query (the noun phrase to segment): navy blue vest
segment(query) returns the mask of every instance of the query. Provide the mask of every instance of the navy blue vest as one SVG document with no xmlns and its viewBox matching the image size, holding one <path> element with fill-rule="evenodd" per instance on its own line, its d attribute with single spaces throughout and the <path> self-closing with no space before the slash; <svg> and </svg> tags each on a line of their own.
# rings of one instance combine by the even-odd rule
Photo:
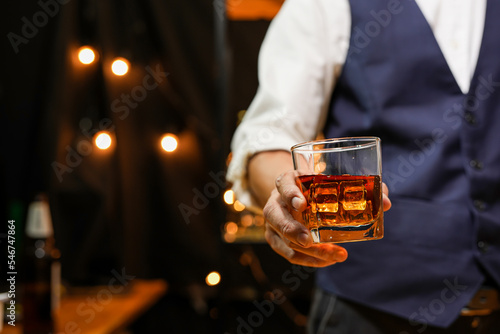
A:
<svg viewBox="0 0 500 334">
<path fill-rule="evenodd" d="M 368 135 L 381 137 L 383 156 L 383 180 L 389 187 L 393 208 L 385 214 L 385 236 L 383 240 L 344 244 L 350 254 L 347 261 L 318 271 L 317 279 L 319 286 L 342 297 L 406 318 L 412 325 L 418 322 L 445 327 L 452 322 L 487 278 L 495 285 L 500 284 L 500 39 L 498 35 L 500 28 L 500 1 L 488 1 L 484 33 L 478 61 L 468 94 L 462 93 L 451 72 L 427 21 L 414 1 L 350 0 L 352 16 L 351 37 L 347 60 L 332 97 L 331 109 L 325 130 L 326 137 L 338 137 Z"/>
</svg>

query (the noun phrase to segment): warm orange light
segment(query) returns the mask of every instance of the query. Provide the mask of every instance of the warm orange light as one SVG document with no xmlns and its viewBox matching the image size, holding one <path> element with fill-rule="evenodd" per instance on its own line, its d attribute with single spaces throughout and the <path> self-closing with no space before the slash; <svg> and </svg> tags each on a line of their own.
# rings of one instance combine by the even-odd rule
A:
<svg viewBox="0 0 500 334">
<path fill-rule="evenodd" d="M 246 214 L 241 217 L 241 225 L 245 227 L 248 227 L 252 225 L 253 223 L 253 216 L 250 214 Z"/>
<path fill-rule="evenodd" d="M 231 243 L 235 242 L 236 238 L 236 234 L 232 234 L 226 233 L 225 232 L 224 237 L 225 242 L 230 243 Z"/>
<path fill-rule="evenodd" d="M 224 193 L 223 197 L 226 204 L 231 205 L 234 203 L 235 199 L 234 192 L 232 190 L 228 190 Z"/>
<path fill-rule="evenodd" d="M 127 59 L 123 58 L 115 58 L 111 66 L 112 73 L 118 76 L 122 76 L 126 74 L 128 72 L 129 68 L 129 63 Z"/>
<path fill-rule="evenodd" d="M 78 52 L 78 58 L 81 63 L 87 65 L 87 64 L 91 64 L 96 59 L 96 55 L 93 49 L 87 46 L 84 46 L 80 48 Z"/>
<path fill-rule="evenodd" d="M 254 218 L 254 224 L 257 226 L 263 226 L 265 224 L 265 220 L 263 216 L 259 215 L 256 215 Z"/>
<path fill-rule="evenodd" d="M 316 173 L 320 173 L 324 172 L 324 171 L 326 168 L 326 162 L 322 161 L 318 162 L 315 166 L 315 171 Z"/>
<path fill-rule="evenodd" d="M 176 150 L 178 146 L 178 140 L 177 136 L 174 135 L 169 133 L 170 134 L 166 134 L 162 137 L 161 144 L 162 148 L 167 152 L 172 152 Z"/>
<path fill-rule="evenodd" d="M 111 146 L 112 142 L 112 139 L 108 132 L 103 131 L 98 133 L 95 136 L 95 141 L 94 139 L 95 144 L 99 149 L 103 150 L 107 149 Z"/>
<path fill-rule="evenodd" d="M 214 286 L 220 283 L 221 279 L 221 275 L 218 272 L 214 271 L 212 272 L 211 272 L 207 275 L 205 280 L 207 285 L 212 286 Z"/>
<path fill-rule="evenodd" d="M 238 230 L 238 225 L 236 223 L 232 222 L 227 222 L 225 225 L 225 229 L 228 234 L 236 234 Z"/>
<path fill-rule="evenodd" d="M 245 209 L 245 205 L 239 201 L 237 199 L 234 203 L 233 208 L 234 206 L 234 210 L 239 211 L 243 211 Z"/>
<path fill-rule="evenodd" d="M 245 252 L 240 256 L 239 261 L 241 265 L 245 266 L 249 265 L 252 261 L 252 257 L 249 253 Z"/>
</svg>

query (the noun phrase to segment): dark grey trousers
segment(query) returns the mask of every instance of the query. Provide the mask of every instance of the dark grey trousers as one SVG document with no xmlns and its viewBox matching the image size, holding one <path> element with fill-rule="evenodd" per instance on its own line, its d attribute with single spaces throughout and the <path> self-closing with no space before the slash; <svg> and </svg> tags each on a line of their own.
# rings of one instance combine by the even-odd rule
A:
<svg viewBox="0 0 500 334">
<path fill-rule="evenodd" d="M 405 319 L 372 309 L 341 299 L 334 295 L 327 293 L 320 289 L 316 289 L 314 296 L 312 306 L 309 317 L 308 330 L 308 334 L 426 334 L 500 334 L 500 310 L 485 316 L 461 316 L 447 329 L 439 328 L 424 324 L 420 324 L 410 323 L 408 319 Z"/>
</svg>

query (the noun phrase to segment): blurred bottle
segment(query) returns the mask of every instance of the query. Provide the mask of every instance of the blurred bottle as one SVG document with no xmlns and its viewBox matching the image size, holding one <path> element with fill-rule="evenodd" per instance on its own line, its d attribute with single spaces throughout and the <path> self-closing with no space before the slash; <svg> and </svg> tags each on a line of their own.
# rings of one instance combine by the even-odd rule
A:
<svg viewBox="0 0 500 334">
<path fill-rule="evenodd" d="M 60 254 L 55 244 L 52 221 L 47 198 L 43 195 L 39 195 L 29 206 L 26 221 L 26 226 L 25 253 L 23 271 L 24 276 L 23 283 L 24 288 L 23 309 L 23 330 L 24 334 L 47 334 L 55 332 L 54 310 L 58 308 L 59 304 L 60 266 L 59 258 Z"/>
</svg>

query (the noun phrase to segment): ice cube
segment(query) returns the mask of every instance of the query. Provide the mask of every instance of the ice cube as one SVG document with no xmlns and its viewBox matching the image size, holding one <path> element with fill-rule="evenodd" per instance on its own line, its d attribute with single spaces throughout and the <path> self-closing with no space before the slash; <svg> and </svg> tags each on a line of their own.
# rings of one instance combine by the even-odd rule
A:
<svg viewBox="0 0 500 334">
<path fill-rule="evenodd" d="M 338 210 L 338 182 L 331 182 L 327 183 L 320 183 L 314 184 L 311 188 L 311 208 L 313 212 L 327 212 L 336 213 Z"/>
<path fill-rule="evenodd" d="M 366 210 L 366 191 L 363 180 L 354 180 L 352 181 L 345 181 L 341 182 L 340 187 L 340 191 L 342 195 L 342 199 L 341 200 L 344 210 Z"/>
<path fill-rule="evenodd" d="M 365 209 L 361 210 L 341 210 L 341 219 L 346 223 L 367 223 L 372 221 L 373 219 L 372 208 L 372 202 L 370 201 L 366 201 L 365 204 Z"/>
</svg>

